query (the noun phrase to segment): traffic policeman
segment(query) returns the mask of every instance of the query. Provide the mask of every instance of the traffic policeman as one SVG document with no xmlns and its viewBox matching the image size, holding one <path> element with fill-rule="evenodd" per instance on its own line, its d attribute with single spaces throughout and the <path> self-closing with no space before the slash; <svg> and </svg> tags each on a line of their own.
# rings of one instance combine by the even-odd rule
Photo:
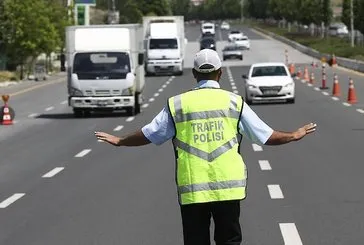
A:
<svg viewBox="0 0 364 245">
<path fill-rule="evenodd" d="M 240 223 L 240 201 L 246 197 L 247 170 L 239 150 L 242 137 L 244 135 L 256 142 L 269 145 L 279 145 L 299 140 L 316 130 L 316 124 L 312 123 L 306 125 L 293 132 L 282 132 L 273 130 L 256 115 L 253 111 L 244 101 L 242 97 L 220 88 L 219 81 L 222 74 L 221 61 L 216 51 L 205 49 L 197 53 L 194 59 L 193 75 L 197 82 L 196 88 L 168 99 L 167 106 L 154 118 L 152 122 L 141 129 L 125 137 L 121 138 L 102 132 L 94 132 L 97 138 L 116 146 L 139 146 L 151 143 L 158 145 L 172 139 L 175 151 L 177 165 L 176 182 L 182 220 L 184 245 L 210 245 L 210 221 L 212 217 L 215 225 L 214 239 L 217 245 L 237 245 L 242 243 L 242 237 Z"/>
</svg>

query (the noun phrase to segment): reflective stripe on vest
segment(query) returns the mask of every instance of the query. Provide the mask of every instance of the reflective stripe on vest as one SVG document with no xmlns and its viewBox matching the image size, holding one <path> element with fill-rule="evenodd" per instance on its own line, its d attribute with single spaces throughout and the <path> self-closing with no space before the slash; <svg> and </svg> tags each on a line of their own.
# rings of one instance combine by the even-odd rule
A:
<svg viewBox="0 0 364 245">
<path fill-rule="evenodd" d="M 176 136 L 173 140 L 177 159 L 177 180 L 179 200 L 182 205 L 187 204 L 231 200 L 243 199 L 245 195 L 246 179 L 247 175 L 245 165 L 239 153 L 239 142 L 237 138 L 241 136 L 238 131 L 238 124 L 243 105 L 243 99 L 235 94 L 219 89 L 198 89 L 170 98 L 168 102 L 170 111 L 176 128 Z M 220 98 L 207 103 L 205 102 L 212 98 Z M 201 100 L 206 103 L 197 104 Z"/>
<path fill-rule="evenodd" d="M 212 182 L 207 183 L 203 183 L 187 185 L 178 187 L 179 193 L 182 194 L 190 192 L 202 191 L 215 190 L 232 188 L 245 187 L 246 185 L 246 181 L 244 180 L 232 180 L 228 181 Z"/>
</svg>

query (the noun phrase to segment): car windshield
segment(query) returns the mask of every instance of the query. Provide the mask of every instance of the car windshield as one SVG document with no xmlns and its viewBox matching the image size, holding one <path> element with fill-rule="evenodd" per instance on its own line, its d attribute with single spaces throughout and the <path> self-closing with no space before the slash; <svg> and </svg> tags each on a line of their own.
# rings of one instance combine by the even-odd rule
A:
<svg viewBox="0 0 364 245">
<path fill-rule="evenodd" d="M 227 51 L 244 50 L 243 49 L 243 47 L 241 46 L 227 46 L 229 47 L 225 47 L 224 50 Z"/>
<path fill-rule="evenodd" d="M 211 26 L 204 26 L 203 29 L 213 29 L 213 27 Z"/>
<path fill-rule="evenodd" d="M 202 39 L 201 42 L 201 44 L 214 44 L 215 43 L 214 39 Z"/>
<path fill-rule="evenodd" d="M 252 73 L 251 77 L 269 76 L 287 76 L 287 74 L 286 70 L 284 66 L 264 66 L 262 67 L 254 67 Z"/>
<path fill-rule="evenodd" d="M 240 31 L 231 31 L 230 34 L 240 34 Z"/>
<path fill-rule="evenodd" d="M 178 49 L 177 39 L 151 39 L 149 48 L 152 49 Z"/>
</svg>

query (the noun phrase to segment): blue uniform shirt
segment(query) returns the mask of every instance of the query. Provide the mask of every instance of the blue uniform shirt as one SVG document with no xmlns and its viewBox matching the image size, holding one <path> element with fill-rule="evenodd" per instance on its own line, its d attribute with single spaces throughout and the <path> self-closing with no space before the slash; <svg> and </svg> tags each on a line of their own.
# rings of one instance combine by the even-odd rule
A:
<svg viewBox="0 0 364 245">
<path fill-rule="evenodd" d="M 239 132 L 253 141 L 257 143 L 265 144 L 265 143 L 273 133 L 273 129 L 271 128 L 259 118 L 253 110 L 244 102 L 242 114 L 241 119 L 239 122 Z M 159 114 L 147 125 L 142 128 L 142 132 L 148 140 L 157 145 L 163 144 L 165 142 L 173 138 L 175 134 L 175 129 L 173 120 L 168 108 L 166 105 Z M 220 84 L 216 81 L 210 80 L 204 80 L 199 82 L 197 87 L 202 88 L 206 87 L 213 88 L 220 88 Z"/>
</svg>

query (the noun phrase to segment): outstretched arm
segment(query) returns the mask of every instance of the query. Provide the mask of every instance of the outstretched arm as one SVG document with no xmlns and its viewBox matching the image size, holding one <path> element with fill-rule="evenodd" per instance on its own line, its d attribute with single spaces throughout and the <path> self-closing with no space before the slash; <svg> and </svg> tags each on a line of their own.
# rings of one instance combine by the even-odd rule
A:
<svg viewBox="0 0 364 245">
<path fill-rule="evenodd" d="M 95 132 L 95 135 L 98 139 L 111 144 L 115 146 L 139 146 L 146 145 L 150 143 L 151 143 L 144 135 L 141 129 L 137 131 L 128 135 L 124 137 L 120 138 L 116 136 L 112 135 L 102 132 Z"/>
<path fill-rule="evenodd" d="M 270 137 L 266 142 L 265 144 L 268 145 L 279 145 L 288 143 L 293 141 L 297 141 L 301 139 L 307 135 L 314 132 L 316 129 L 317 124 L 311 123 L 300 128 L 293 132 L 288 132 L 274 131 Z"/>
</svg>

